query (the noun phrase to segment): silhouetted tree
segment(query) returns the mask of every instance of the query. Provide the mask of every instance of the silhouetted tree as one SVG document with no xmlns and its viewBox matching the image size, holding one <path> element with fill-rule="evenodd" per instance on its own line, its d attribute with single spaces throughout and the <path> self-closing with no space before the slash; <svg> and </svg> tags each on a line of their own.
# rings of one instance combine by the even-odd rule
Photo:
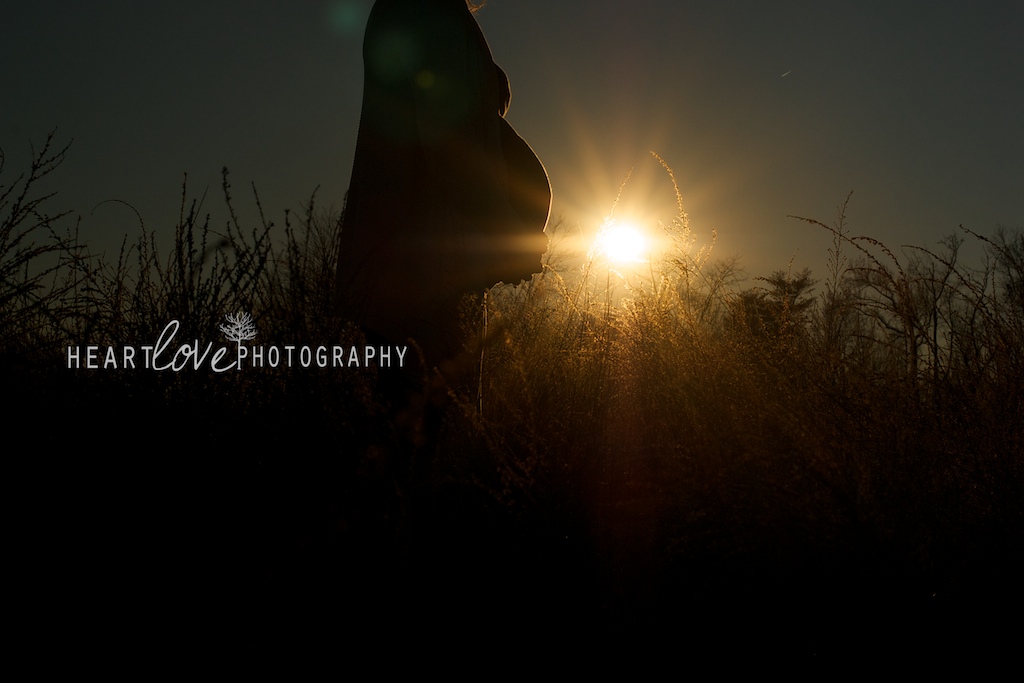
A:
<svg viewBox="0 0 1024 683">
<path fill-rule="evenodd" d="M 772 338 L 781 338 L 805 327 L 809 320 L 810 312 L 815 302 L 811 295 L 816 281 L 811 276 L 811 271 L 805 268 L 794 277 L 784 271 L 776 270 L 770 276 L 756 278 L 770 285 L 769 289 L 759 287 L 746 290 L 740 293 L 735 307 L 734 320 L 742 321 L 743 325 L 754 335 Z"/>
<path fill-rule="evenodd" d="M 1000 229 L 997 233 L 993 243 L 996 263 L 1005 299 L 1020 314 L 1024 314 L 1024 232 Z"/>
</svg>

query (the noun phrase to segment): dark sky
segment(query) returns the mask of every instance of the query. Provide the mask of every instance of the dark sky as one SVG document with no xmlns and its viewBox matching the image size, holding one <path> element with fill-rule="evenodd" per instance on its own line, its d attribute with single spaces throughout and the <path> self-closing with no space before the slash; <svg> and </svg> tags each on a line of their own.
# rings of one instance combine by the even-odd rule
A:
<svg viewBox="0 0 1024 683">
<path fill-rule="evenodd" d="M 552 179 L 555 215 L 592 232 L 612 206 L 618 186 L 637 163 L 619 212 L 644 220 L 668 219 L 672 198 L 666 177 L 648 152 L 657 151 L 674 169 L 698 240 L 717 228 L 719 256 L 738 255 L 752 276 L 788 266 L 811 266 L 820 276 L 829 236 L 786 215 L 797 214 L 833 221 L 836 206 L 853 190 L 849 216 L 852 229 L 892 243 L 931 245 L 961 224 L 983 234 L 1024 223 L 1024 2 L 687 2 L 679 0 L 492 0 L 477 16 L 514 89 L 509 119 L 540 155 Z M 163 2 L 41 0 L 5 8 L 0 26 L 0 144 L 7 154 L 6 180 L 27 165 L 30 140 L 38 144 L 56 127 L 59 141 L 74 141 L 65 165 L 47 188 L 59 191 L 51 206 L 82 212 L 84 239 L 105 249 L 136 231 L 134 214 L 120 204 L 98 202 L 117 198 L 137 207 L 149 228 L 169 235 L 177 217 L 183 173 L 188 172 L 191 196 L 210 190 L 206 206 L 220 220 L 220 168 L 229 167 L 238 204 L 252 207 L 250 182 L 257 184 L 265 210 L 278 224 L 285 208 L 299 209 L 318 185 L 320 204 L 340 208 L 348 180 L 361 96 L 360 36 L 372 0 Z"/>
</svg>

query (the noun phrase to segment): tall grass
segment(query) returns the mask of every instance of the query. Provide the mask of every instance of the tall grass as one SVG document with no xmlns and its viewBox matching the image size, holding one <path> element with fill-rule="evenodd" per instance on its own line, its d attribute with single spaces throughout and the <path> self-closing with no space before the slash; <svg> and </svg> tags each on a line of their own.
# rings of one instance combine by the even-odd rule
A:
<svg viewBox="0 0 1024 683">
<path fill-rule="evenodd" d="M 40 187 L 63 161 L 71 144 L 57 150 L 52 132 L 39 150 L 32 148 L 29 169 L 11 180 L 4 178 L 6 157 L 0 148 L 0 233 L 0 327 L 3 331 L 3 350 L 16 349 L 23 350 L 31 339 L 44 333 L 55 306 L 74 284 L 59 279 L 63 273 L 62 266 L 77 262 L 82 257 L 82 247 L 74 239 L 71 230 L 61 235 L 60 224 L 71 212 L 49 213 L 47 203 L 56 193 L 43 194 Z"/>
<path fill-rule="evenodd" d="M 344 593 L 361 580 L 410 602 L 477 591 L 550 608 L 552 597 L 592 615 L 608 616 L 726 605 L 795 605 L 812 612 L 894 604 L 914 610 L 988 603 L 995 591 L 1014 592 L 1022 556 L 1024 458 L 1024 237 L 1006 230 L 990 238 L 965 228 L 939 245 L 898 250 L 850 230 L 848 197 L 833 223 L 799 218 L 833 238 L 822 292 L 809 272 L 775 271 L 745 289 L 735 263 L 711 260 L 714 235 L 692 230 L 674 177 L 676 213 L 663 227 L 671 247 L 639 276 L 618 280 L 622 301 L 608 290 L 618 276 L 593 253 L 577 262 L 550 252 L 543 272 L 518 287 L 499 286 L 467 305 L 465 342 L 476 355 L 460 381 L 387 383 L 375 372 L 182 373 L 173 377 L 120 373 L 57 373 L 62 345 L 139 343 L 179 318 L 186 338 L 214 339 L 225 313 L 251 312 L 265 344 L 359 339 L 332 307 L 339 218 L 309 202 L 298 218 L 287 212 L 280 229 L 263 215 L 253 228 L 240 224 L 226 171 L 222 188 L 227 219 L 215 223 L 185 185 L 171 253 L 159 255 L 155 231 L 145 229 L 113 259 L 88 255 L 84 246 L 63 237 L 30 190 L 60 162 L 47 146 L 34 159 L 21 191 L 3 193 L 3 343 L 47 370 L 33 376 L 32 397 L 47 407 L 57 391 L 81 414 L 62 444 L 71 449 L 84 430 L 104 439 L 102 406 L 122 411 L 115 424 L 172 434 L 163 453 L 212 443 L 220 455 L 195 467 L 242 478 L 256 495 L 224 486 L 217 493 L 260 512 L 248 542 L 272 557 L 274 582 L 318 566 L 318 587 Z M 963 239 L 978 240 L 988 256 L 978 265 L 960 262 Z M 53 416 L 45 407 L 18 413 L 41 430 Z M 39 247 L 24 246 L 37 231 L 52 239 Z M 127 437 L 108 447 L 129 452 L 136 443 Z M 61 257 L 57 265 L 31 267 L 52 255 Z"/>
<path fill-rule="evenodd" d="M 653 606 L 670 594 L 694 602 L 723 576 L 742 575 L 741 585 L 762 597 L 802 585 L 820 587 L 824 603 L 856 594 L 876 602 L 892 596 L 917 604 L 963 598 L 1010 556 L 1019 569 L 1024 511 L 1015 492 L 1024 481 L 1021 308 L 1021 237 L 1004 232 L 991 239 L 962 230 L 988 247 L 988 261 L 975 268 L 959 262 L 960 237 L 947 237 L 940 251 L 911 246 L 900 255 L 876 239 L 850 236 L 845 202 L 832 225 L 801 218 L 833 236 L 825 291 L 815 299 L 810 273 L 775 272 L 754 289 L 740 288 L 732 265 L 694 256 L 692 234 L 680 199 L 676 218 L 666 227 L 680 238 L 644 281 L 632 284 L 621 306 L 608 310 L 604 278 L 590 259 L 575 274 L 548 270 L 524 292 L 492 297 L 492 317 L 507 321 L 501 342 L 488 349 L 482 430 L 498 473 L 493 493 L 513 509 L 536 511 L 539 499 L 549 506 L 544 526 L 567 538 L 584 533 L 627 605 L 647 597 Z M 856 589 L 828 578 L 830 572 L 870 577 Z M 627 592 L 646 585 L 646 597 Z"/>
</svg>

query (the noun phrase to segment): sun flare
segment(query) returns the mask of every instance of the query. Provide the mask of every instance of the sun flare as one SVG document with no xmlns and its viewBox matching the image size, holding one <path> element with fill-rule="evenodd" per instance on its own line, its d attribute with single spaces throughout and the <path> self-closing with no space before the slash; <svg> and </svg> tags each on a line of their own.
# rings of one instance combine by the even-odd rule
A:
<svg viewBox="0 0 1024 683">
<path fill-rule="evenodd" d="M 597 234 L 595 241 L 596 252 L 614 263 L 641 263 L 646 261 L 649 254 L 650 247 L 648 238 L 632 224 L 619 222 L 609 219 Z"/>
</svg>

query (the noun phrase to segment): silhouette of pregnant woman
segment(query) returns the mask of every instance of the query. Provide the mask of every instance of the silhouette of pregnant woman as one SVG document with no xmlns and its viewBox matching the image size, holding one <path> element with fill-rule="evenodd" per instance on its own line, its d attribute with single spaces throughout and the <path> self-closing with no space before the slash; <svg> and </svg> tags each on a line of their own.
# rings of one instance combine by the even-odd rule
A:
<svg viewBox="0 0 1024 683">
<path fill-rule="evenodd" d="M 413 338 L 431 362 L 438 362 L 458 351 L 459 303 L 465 294 L 479 293 L 499 282 L 515 284 L 539 271 L 548 240 L 544 232 L 551 198 L 547 174 L 534 153 L 503 118 L 510 104 L 509 80 L 495 63 L 467 0 L 377 0 L 370 14 L 363 41 L 364 83 L 362 110 L 350 184 L 343 215 L 337 282 L 340 312 L 372 335 L 401 344 Z"/>
</svg>

